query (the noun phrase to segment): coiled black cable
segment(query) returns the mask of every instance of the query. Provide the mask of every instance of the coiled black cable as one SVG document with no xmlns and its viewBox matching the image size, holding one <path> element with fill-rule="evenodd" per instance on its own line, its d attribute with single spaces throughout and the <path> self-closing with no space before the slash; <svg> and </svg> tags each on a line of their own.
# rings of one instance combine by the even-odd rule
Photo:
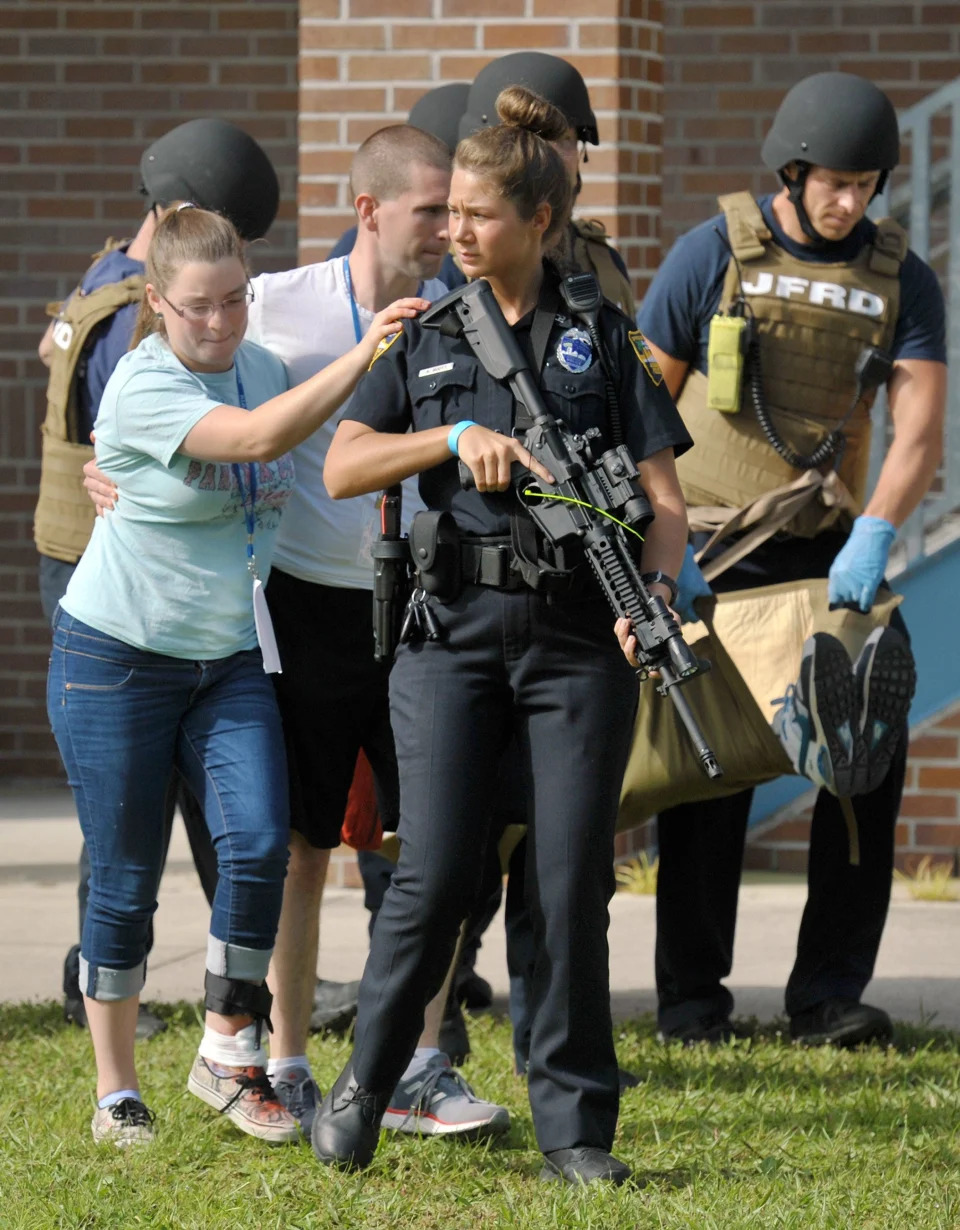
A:
<svg viewBox="0 0 960 1230">
<path fill-rule="evenodd" d="M 764 400 L 760 356 L 760 340 L 752 314 L 747 320 L 748 339 L 746 359 L 751 400 L 756 417 L 771 447 L 792 467 L 805 471 L 819 468 L 832 461 L 835 469 L 839 469 L 847 441 L 842 428 L 856 409 L 863 395 L 859 387 L 847 414 L 840 420 L 837 427 L 825 434 L 810 453 L 802 454 L 793 449 L 781 436 L 772 420 Z"/>
</svg>

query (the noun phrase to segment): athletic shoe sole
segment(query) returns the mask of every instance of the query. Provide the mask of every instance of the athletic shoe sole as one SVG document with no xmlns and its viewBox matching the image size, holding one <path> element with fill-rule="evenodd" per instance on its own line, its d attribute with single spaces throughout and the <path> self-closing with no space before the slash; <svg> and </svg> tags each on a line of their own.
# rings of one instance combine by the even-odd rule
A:
<svg viewBox="0 0 960 1230">
<path fill-rule="evenodd" d="M 856 716 L 858 712 L 857 688 L 849 655 L 839 640 L 827 633 L 816 633 L 814 652 L 802 665 L 800 697 L 809 710 L 818 740 L 826 746 L 831 761 L 835 795 L 842 797 L 852 794 L 858 775 L 864 774 L 866 749 L 860 738 Z"/>
<path fill-rule="evenodd" d="M 510 1122 L 509 1111 L 504 1107 L 499 1107 L 492 1116 L 459 1122 L 450 1122 L 428 1112 L 415 1112 L 388 1107 L 381 1124 L 384 1129 L 422 1136 L 447 1136 L 454 1135 L 469 1140 L 476 1140 L 503 1134 L 509 1130 Z"/>
<path fill-rule="evenodd" d="M 868 793 L 878 788 L 885 778 L 903 735 L 917 681 L 916 665 L 908 642 L 895 628 L 884 628 L 876 640 L 872 635 L 856 664 L 856 681 L 860 696 L 861 728 L 867 759 L 860 787 L 861 792 Z"/>
</svg>

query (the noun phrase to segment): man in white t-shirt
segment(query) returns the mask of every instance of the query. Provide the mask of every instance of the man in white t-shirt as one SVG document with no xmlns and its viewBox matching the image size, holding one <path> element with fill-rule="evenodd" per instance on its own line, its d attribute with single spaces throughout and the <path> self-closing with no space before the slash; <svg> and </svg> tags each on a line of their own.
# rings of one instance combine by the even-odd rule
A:
<svg viewBox="0 0 960 1230">
<path fill-rule="evenodd" d="M 270 1076 L 277 1092 L 308 1134 L 318 1099 L 305 1050 L 313 1004 L 319 936 L 319 911 L 330 852 L 337 844 L 358 752 L 362 747 L 372 765 L 384 827 L 395 827 L 398 788 L 387 692 L 388 666 L 373 660 L 372 612 L 373 562 L 370 549 L 379 525 L 374 495 L 334 503 L 327 495 L 321 476 L 327 449 L 347 402 L 293 454 L 297 484 L 284 513 L 267 592 L 284 670 L 276 679 L 288 755 L 291 792 L 291 854 L 270 980 L 273 994 Z M 400 124 L 377 131 L 358 149 L 351 168 L 351 188 L 358 219 L 358 239 L 349 257 L 256 278 L 247 335 L 284 360 L 292 385 L 307 379 L 356 344 L 378 312 L 399 297 L 438 298 L 448 289 L 435 277 L 448 250 L 447 222 L 450 154 L 442 142 L 416 128 Z M 394 1095 L 393 1118 L 400 1130 L 420 1133 L 497 1132 L 509 1123 L 505 1109 L 477 1100 L 436 1045 L 446 997 L 444 988 L 427 1010 L 422 1043 Z M 404 505 L 421 507 L 414 486 L 408 486 Z"/>
</svg>

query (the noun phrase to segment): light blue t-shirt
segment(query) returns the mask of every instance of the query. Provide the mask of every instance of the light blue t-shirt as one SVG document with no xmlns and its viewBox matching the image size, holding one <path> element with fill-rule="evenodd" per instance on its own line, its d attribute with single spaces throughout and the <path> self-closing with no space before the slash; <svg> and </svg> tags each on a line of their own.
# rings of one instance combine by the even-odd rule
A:
<svg viewBox="0 0 960 1230">
<path fill-rule="evenodd" d="M 120 360 L 103 393 L 95 425 L 97 466 L 115 481 L 121 493 L 114 510 L 99 520 L 61 603 L 67 614 L 137 648 L 192 660 L 211 660 L 256 646 L 243 500 L 250 506 L 250 470 L 256 471 L 255 548 L 259 576 L 265 583 L 281 515 L 295 478 L 289 454 L 271 463 L 235 466 L 191 459 L 178 450 L 192 427 L 218 404 L 239 405 L 238 368 L 248 410 L 288 389 L 284 364 L 256 343 L 242 342 L 229 372 L 200 374 L 185 367 L 158 335 L 152 335 Z M 243 496 L 237 480 L 238 470 L 243 482 Z"/>
</svg>

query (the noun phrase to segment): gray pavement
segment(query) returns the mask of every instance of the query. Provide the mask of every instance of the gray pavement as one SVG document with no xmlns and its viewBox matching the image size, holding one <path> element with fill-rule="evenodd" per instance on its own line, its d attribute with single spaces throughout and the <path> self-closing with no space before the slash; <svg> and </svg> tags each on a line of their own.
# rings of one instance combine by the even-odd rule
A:
<svg viewBox="0 0 960 1230">
<path fill-rule="evenodd" d="M 0 793 L 0 996 L 5 1001 L 59 998 L 63 955 L 77 933 L 76 867 L 81 837 L 68 790 L 8 791 Z M 960 1029 L 960 980 L 958 974 L 960 903 L 912 902 L 903 887 L 897 885 L 875 976 L 865 998 L 889 1011 L 895 1019 Z M 729 980 L 738 1014 L 768 1021 L 782 1012 L 782 989 L 791 965 L 805 891 L 797 879 L 747 876 L 741 894 L 735 965 Z M 177 822 L 160 898 L 145 998 L 159 1001 L 201 997 L 208 911 L 194 871 L 182 825 Z M 619 893 L 611 904 L 611 989 L 616 1016 L 625 1017 L 653 1010 L 654 898 Z M 346 980 L 360 977 L 366 952 L 366 916 L 359 890 L 335 889 L 326 894 L 322 911 L 320 973 L 328 979 Z M 503 1004 L 508 990 L 502 924 L 496 919 L 485 937 L 478 965 Z"/>
</svg>

